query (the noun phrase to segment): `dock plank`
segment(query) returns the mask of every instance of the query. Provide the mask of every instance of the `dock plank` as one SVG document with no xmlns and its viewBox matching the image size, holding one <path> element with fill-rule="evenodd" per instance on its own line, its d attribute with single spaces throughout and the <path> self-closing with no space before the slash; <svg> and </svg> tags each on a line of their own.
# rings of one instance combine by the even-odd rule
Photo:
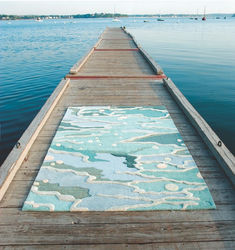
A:
<svg viewBox="0 0 235 250">
<path fill-rule="evenodd" d="M 185 250 L 183 249 L 190 250 L 196 249 L 205 250 L 211 249 L 215 250 L 219 250 L 223 249 L 234 250 L 234 241 L 218 241 L 214 242 L 209 241 L 205 242 L 195 242 L 173 243 L 156 243 L 126 244 L 98 244 L 94 245 L 94 244 L 79 245 L 79 249 L 80 250 L 104 250 L 108 249 L 117 250 L 123 249 L 132 250 L 143 250 L 141 249 L 148 250 L 180 250 L 178 249 Z M 49 249 L 64 249 L 64 250 L 68 249 L 77 250 L 78 246 L 76 245 L 61 244 L 59 245 L 50 245 Z M 42 245 L 24 245 L 23 249 L 26 250 L 31 249 L 29 250 L 40 249 L 45 249 L 45 245 L 40 244 Z M 19 245 L 12 245 L 8 247 L 3 247 L 4 250 L 13 249 L 19 249 Z"/>
<path fill-rule="evenodd" d="M 72 244 L 115 244 L 132 243 L 139 244 L 151 242 L 154 243 L 170 242 L 175 242 L 179 241 L 179 238 L 183 239 L 187 238 L 188 242 L 196 241 L 201 242 L 205 242 L 211 240 L 218 241 L 225 240 L 229 241 L 234 240 L 235 231 L 234 226 L 235 221 L 221 221 L 219 222 L 205 222 L 161 223 L 149 223 L 109 224 L 111 223 L 102 224 L 102 229 L 100 228 L 100 224 L 78 224 L 44 225 L 40 224 L 36 225 L 29 224 L 15 225 L 8 225 L 0 226 L 0 233 L 2 237 L 1 244 L 6 245 L 10 243 L 19 244 L 45 244 L 45 239 L 48 244 L 65 244 L 69 242 Z M 26 236 L 30 233 L 31 237 Z"/>
</svg>

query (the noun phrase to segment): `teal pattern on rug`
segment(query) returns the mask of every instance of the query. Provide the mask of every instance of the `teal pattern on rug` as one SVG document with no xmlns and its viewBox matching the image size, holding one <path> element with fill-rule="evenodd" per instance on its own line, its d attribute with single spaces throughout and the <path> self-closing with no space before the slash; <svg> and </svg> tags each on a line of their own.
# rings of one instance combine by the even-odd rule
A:
<svg viewBox="0 0 235 250">
<path fill-rule="evenodd" d="M 68 108 L 52 142 L 42 165 L 22 209 L 26 211 L 109 211 L 145 210 L 168 210 L 215 209 L 215 205 L 209 190 L 167 110 L 164 106 L 146 107 L 113 107 L 87 106 L 85 107 L 72 107 Z"/>
</svg>

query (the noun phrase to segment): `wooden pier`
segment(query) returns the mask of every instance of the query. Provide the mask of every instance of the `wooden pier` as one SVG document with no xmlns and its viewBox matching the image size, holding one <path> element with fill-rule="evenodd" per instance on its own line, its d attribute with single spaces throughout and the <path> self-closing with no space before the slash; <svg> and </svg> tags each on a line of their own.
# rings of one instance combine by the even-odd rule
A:
<svg viewBox="0 0 235 250">
<path fill-rule="evenodd" d="M 47 247 L 51 249 L 170 249 L 235 249 L 235 197 L 234 184 L 235 162 L 234 157 L 176 87 L 173 82 L 164 75 L 161 69 L 137 43 L 131 35 L 121 28 L 107 28 L 103 33 L 97 43 L 84 58 L 72 67 L 70 73 L 63 79 L 25 132 L 0 169 L 0 248 L 6 248 L 41 249 Z M 84 106 L 82 105 L 144 106 L 165 105 L 168 110 L 210 190 L 217 207 L 215 210 L 181 211 L 108 212 L 21 212 L 22 205 L 37 174 L 55 133 L 60 122 L 69 106 Z"/>
</svg>

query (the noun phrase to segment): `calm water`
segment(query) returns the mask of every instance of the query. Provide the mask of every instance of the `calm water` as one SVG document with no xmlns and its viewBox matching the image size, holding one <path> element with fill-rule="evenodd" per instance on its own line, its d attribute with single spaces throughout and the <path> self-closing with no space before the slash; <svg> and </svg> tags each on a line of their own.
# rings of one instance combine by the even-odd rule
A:
<svg viewBox="0 0 235 250">
<path fill-rule="evenodd" d="M 95 42 L 106 26 L 118 26 L 125 25 L 130 32 L 135 35 L 139 42 L 162 67 L 167 75 L 172 79 L 194 106 L 212 127 L 234 154 L 235 152 L 235 43 L 235 18 L 224 20 L 209 20 L 205 22 L 186 19 L 166 19 L 164 23 L 151 19 L 149 23 L 143 23 L 143 19 L 124 19 L 119 23 L 112 23 L 110 19 L 86 19 L 64 20 L 50 20 L 42 22 L 28 21 L 22 21 L 0 22 L 0 119 L 1 127 L 0 162 L 2 162 L 59 82 L 74 63 L 85 54 Z"/>
</svg>

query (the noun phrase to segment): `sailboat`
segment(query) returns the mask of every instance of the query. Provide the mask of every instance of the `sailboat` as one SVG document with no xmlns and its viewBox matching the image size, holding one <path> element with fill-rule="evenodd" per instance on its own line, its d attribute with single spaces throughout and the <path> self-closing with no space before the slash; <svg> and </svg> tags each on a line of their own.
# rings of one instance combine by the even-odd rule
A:
<svg viewBox="0 0 235 250">
<path fill-rule="evenodd" d="M 35 20 L 35 21 L 40 22 L 44 21 L 39 17 L 38 16 Z"/>
<path fill-rule="evenodd" d="M 159 14 L 159 19 L 158 17 L 157 21 L 163 21 L 165 20 L 161 18 L 161 14 Z"/>
<path fill-rule="evenodd" d="M 206 8 L 204 8 L 204 16 L 202 17 L 202 21 L 206 21 L 206 17 L 205 12 L 206 12 Z"/>
<path fill-rule="evenodd" d="M 112 21 L 113 22 L 121 22 L 119 21 L 121 20 L 116 17 L 114 17 Z"/>
<path fill-rule="evenodd" d="M 194 19 L 194 20 L 198 20 L 198 10 L 197 8 L 197 13 L 195 18 Z"/>
<path fill-rule="evenodd" d="M 120 22 L 120 18 L 119 20 L 118 17 L 115 17 L 115 7 L 114 9 L 114 16 L 113 14 L 114 18 L 113 17 L 112 22 Z"/>
</svg>

